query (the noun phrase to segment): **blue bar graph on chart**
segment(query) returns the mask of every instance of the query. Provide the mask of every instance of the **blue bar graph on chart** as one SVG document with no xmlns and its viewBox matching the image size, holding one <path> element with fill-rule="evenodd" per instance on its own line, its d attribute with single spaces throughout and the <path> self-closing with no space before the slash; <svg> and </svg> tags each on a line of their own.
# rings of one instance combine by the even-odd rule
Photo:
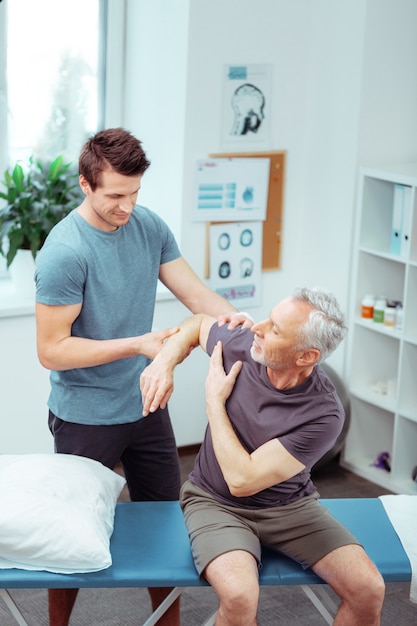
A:
<svg viewBox="0 0 417 626">
<path fill-rule="evenodd" d="M 234 209 L 236 201 L 236 183 L 226 183 L 224 184 L 211 184 L 213 185 L 203 184 L 199 185 L 198 190 L 198 198 L 197 203 L 198 209 Z"/>
</svg>

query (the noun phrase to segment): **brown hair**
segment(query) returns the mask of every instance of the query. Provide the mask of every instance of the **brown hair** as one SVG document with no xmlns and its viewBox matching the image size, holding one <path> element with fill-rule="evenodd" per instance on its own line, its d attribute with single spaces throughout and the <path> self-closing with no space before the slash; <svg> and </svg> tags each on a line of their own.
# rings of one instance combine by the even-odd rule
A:
<svg viewBox="0 0 417 626">
<path fill-rule="evenodd" d="M 88 139 L 81 151 L 79 159 L 79 174 L 84 176 L 93 191 L 100 185 L 100 176 L 102 171 L 111 170 L 126 176 L 135 176 L 143 174 L 151 163 L 146 156 L 140 141 L 129 132 L 122 128 L 113 128 L 100 131 L 95 135 Z"/>
</svg>

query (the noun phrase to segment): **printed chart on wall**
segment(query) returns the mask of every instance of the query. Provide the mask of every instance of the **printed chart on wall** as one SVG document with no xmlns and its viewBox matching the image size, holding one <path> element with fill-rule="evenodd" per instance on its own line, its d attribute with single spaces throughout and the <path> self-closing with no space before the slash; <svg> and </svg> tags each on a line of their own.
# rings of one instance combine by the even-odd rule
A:
<svg viewBox="0 0 417 626">
<path fill-rule="evenodd" d="M 253 306 L 258 306 L 261 302 L 262 240 L 262 221 L 247 221 L 241 222 L 209 224 L 209 284 L 212 290 L 218 293 L 233 304 L 237 308 L 241 310 Z"/>
<path fill-rule="evenodd" d="M 269 149 L 272 134 L 270 121 L 271 101 L 271 94 L 272 66 L 267 64 L 230 64 L 224 66 L 222 144 L 224 150 L 235 148 L 240 145 L 252 150 Z"/>
<path fill-rule="evenodd" d="M 270 168 L 270 158 L 208 158 L 199 160 L 196 163 L 194 182 L 194 221 L 224 221 L 265 220 L 267 209 L 268 191 Z"/>
</svg>

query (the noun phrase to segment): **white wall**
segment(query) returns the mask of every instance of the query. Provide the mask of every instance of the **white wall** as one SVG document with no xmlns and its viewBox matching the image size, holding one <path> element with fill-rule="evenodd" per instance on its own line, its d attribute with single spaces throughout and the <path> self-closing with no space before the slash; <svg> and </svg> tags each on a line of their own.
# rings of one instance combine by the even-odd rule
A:
<svg viewBox="0 0 417 626">
<path fill-rule="evenodd" d="M 0 454 L 46 453 L 53 452 L 53 438 L 49 431 L 47 419 L 48 413 L 47 401 L 49 394 L 49 372 L 41 366 L 37 358 L 36 345 L 35 318 L 33 312 L 33 306 L 29 300 L 26 307 L 21 307 L 20 311 L 0 309 L 0 337 L 1 355 L 7 355 L 7 358 L 0 359 L 1 399 L 0 417 L 1 423 Z M 23 313 L 24 308 L 28 308 L 27 313 Z M 0 297 L 0 304 L 4 303 Z"/>
<path fill-rule="evenodd" d="M 413 0 L 368 0 L 368 6 L 362 80 L 358 154 L 358 163 L 362 165 L 382 163 L 394 163 L 410 161 L 416 161 L 417 139 L 417 41 L 416 33 L 417 21 L 417 2 Z"/>
<path fill-rule="evenodd" d="M 262 275 L 263 304 L 250 312 L 259 320 L 267 315 L 274 303 L 300 285 L 321 285 L 333 291 L 348 311 L 350 255 L 357 167 L 364 159 L 393 156 L 400 160 L 416 157 L 415 135 L 417 120 L 415 110 L 417 78 L 414 71 L 417 47 L 412 25 L 416 24 L 417 3 L 410 0 L 258 0 L 256 4 L 247 0 L 129 0 L 124 125 L 142 138 L 154 164 L 145 177 L 141 201 L 172 219 L 175 231 L 180 223 L 182 254 L 203 277 L 205 234 L 204 225 L 191 222 L 192 175 L 195 159 L 221 150 L 222 67 L 226 63 L 273 63 L 273 98 L 272 149 L 287 149 L 282 266 L 280 270 Z M 200 441 L 205 427 L 204 382 L 208 358 L 196 352 L 176 372 L 176 389 L 170 407 L 179 446 Z M 155 326 L 161 328 L 179 322 L 188 314 L 181 304 L 164 300 L 156 305 Z M 341 346 L 329 362 L 343 376 L 345 346 Z"/>
<path fill-rule="evenodd" d="M 141 140 L 151 164 L 143 181 L 139 202 L 166 216 L 173 231 L 179 240 L 182 220 L 182 174 L 184 170 L 183 147 L 185 127 L 187 54 L 188 50 L 188 0 L 127 0 L 125 67 L 125 91 L 123 124 Z"/>
</svg>

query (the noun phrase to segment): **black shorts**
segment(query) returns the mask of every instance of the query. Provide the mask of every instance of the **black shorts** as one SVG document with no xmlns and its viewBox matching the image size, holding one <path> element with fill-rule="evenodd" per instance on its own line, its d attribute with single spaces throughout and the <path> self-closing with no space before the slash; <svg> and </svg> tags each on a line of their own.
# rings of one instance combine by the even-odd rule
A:
<svg viewBox="0 0 417 626">
<path fill-rule="evenodd" d="M 55 452 L 73 454 L 90 458 L 99 461 L 112 470 L 120 460 L 123 467 L 130 495 L 131 501 L 168 500 L 178 500 L 181 481 L 178 453 L 168 409 L 159 410 L 135 422 L 116 425 L 86 425 L 64 421 L 49 411 L 49 427 L 54 437 Z"/>
<path fill-rule="evenodd" d="M 251 553 L 261 566 L 261 545 L 267 546 L 297 561 L 305 568 L 309 567 L 336 548 L 350 544 L 359 544 L 356 538 L 319 503 L 317 492 L 286 505 L 264 509 L 244 509 L 219 503 L 209 494 L 190 481 L 186 481 L 181 490 L 180 498 L 190 539 L 195 564 L 200 577 L 211 560 L 224 553 L 234 550 L 244 550 Z"/>
</svg>

